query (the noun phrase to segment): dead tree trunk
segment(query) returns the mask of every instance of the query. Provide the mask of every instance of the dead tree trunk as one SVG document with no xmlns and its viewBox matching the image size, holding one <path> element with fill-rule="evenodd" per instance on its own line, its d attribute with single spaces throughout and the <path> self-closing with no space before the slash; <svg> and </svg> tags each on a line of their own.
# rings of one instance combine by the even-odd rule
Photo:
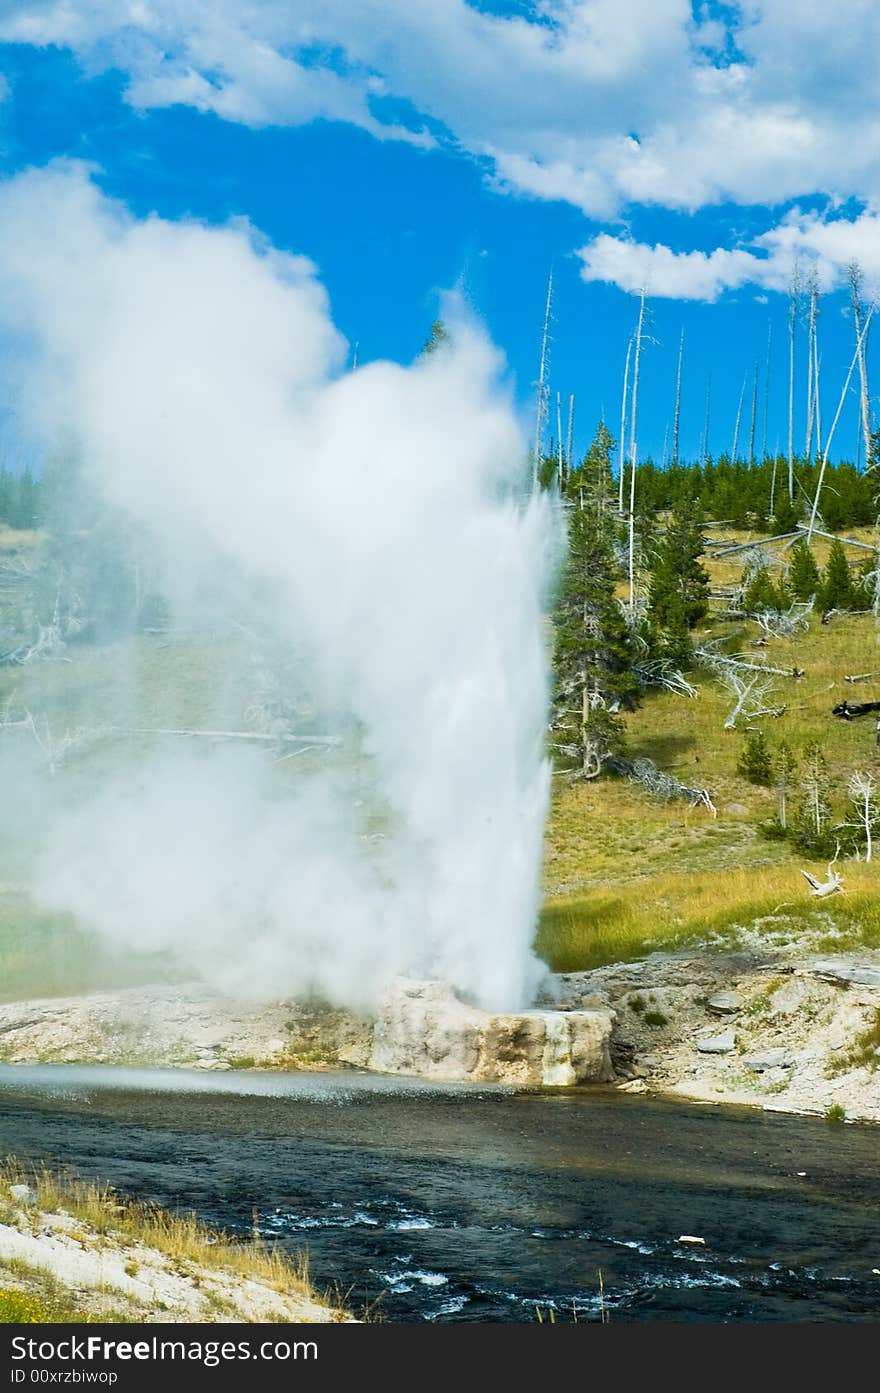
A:
<svg viewBox="0 0 880 1393">
<path fill-rule="evenodd" d="M 820 387 L 820 360 L 818 344 L 818 290 L 816 296 L 817 310 L 813 333 L 814 387 L 814 407 L 816 438 L 816 458 L 821 458 L 823 453 L 822 436 L 821 400 Z"/>
<path fill-rule="evenodd" d="M 856 339 L 859 349 L 858 357 L 860 381 L 860 413 L 865 455 L 865 466 L 870 468 L 871 462 L 872 442 L 866 353 L 867 343 L 861 336 L 863 309 L 861 294 L 862 273 L 858 262 L 853 260 L 848 269 Z"/>
<path fill-rule="evenodd" d="M 768 425 L 771 367 L 772 335 L 772 320 L 768 325 L 768 333 L 765 380 L 763 412 L 762 447 L 762 459 L 767 459 Z M 774 457 L 774 485 L 775 481 L 775 455 Z M 778 456 L 778 446 L 776 453 Z M 773 510 L 771 505 L 771 515 Z"/>
<path fill-rule="evenodd" d="M 868 332 L 873 312 L 873 305 L 868 313 L 842 389 L 835 416 L 823 452 L 821 466 L 815 494 L 812 504 L 811 514 L 806 536 L 809 544 L 815 527 L 819 500 L 826 470 L 831 446 L 835 432 L 843 407 L 861 346 L 864 342 Z"/>
<path fill-rule="evenodd" d="M 814 375 L 814 358 L 818 291 L 814 272 L 812 272 L 808 283 L 809 301 L 808 324 L 807 383 L 807 418 L 804 455 L 806 464 L 811 464 L 815 418 Z"/>
<path fill-rule="evenodd" d="M 672 460 L 673 466 L 677 466 L 679 461 L 680 416 L 682 371 L 684 336 L 684 327 L 681 331 L 677 370 L 673 433 L 673 447 Z"/>
<path fill-rule="evenodd" d="M 704 465 L 708 462 L 708 450 L 710 419 L 711 391 L 711 370 L 707 379 L 706 406 L 703 440 L 702 461 Z"/>
<path fill-rule="evenodd" d="M 811 893 L 818 898 L 824 898 L 836 893 L 842 891 L 842 878 L 839 872 L 833 870 L 833 861 L 827 866 L 827 876 L 826 881 L 820 882 L 809 872 L 802 870 L 802 874 L 807 881 L 811 888 Z"/>
<path fill-rule="evenodd" d="M 536 418 L 532 483 L 533 491 L 537 491 L 539 476 L 544 427 L 548 406 L 547 379 L 549 331 L 552 308 L 553 278 L 552 266 L 549 275 L 541 344 L 539 375 L 537 386 Z"/>
<path fill-rule="evenodd" d="M 629 584 L 629 604 L 630 614 L 634 613 L 635 605 L 635 526 L 634 518 L 635 500 L 635 485 L 637 465 L 637 411 L 640 362 L 646 298 L 646 291 L 642 289 L 640 299 L 640 308 L 636 336 L 631 417 L 630 456 L 630 496 L 628 522 L 629 540 L 628 570 Z"/>
<path fill-rule="evenodd" d="M 796 267 L 789 286 L 789 388 L 788 411 L 788 486 L 789 502 L 793 504 L 794 498 L 793 438 L 794 420 L 795 339 L 800 293 L 800 281 L 798 269 Z"/>
<path fill-rule="evenodd" d="M 731 457 L 731 463 L 735 465 L 737 457 L 739 436 L 743 403 L 747 380 L 747 374 L 744 379 L 740 395 L 736 418 Z"/>
<path fill-rule="evenodd" d="M 633 345 L 633 339 L 631 335 L 628 344 L 624 370 L 621 412 L 621 423 L 619 453 L 619 489 L 618 512 L 622 518 L 624 511 L 624 491 L 626 448 L 625 441 L 627 418 L 627 402 L 628 398 L 630 365 Z"/>
<path fill-rule="evenodd" d="M 755 443 L 757 412 L 758 392 L 758 379 L 759 367 L 757 361 L 755 367 L 752 402 L 750 432 L 749 443 L 749 468 L 755 468 Z"/>
<path fill-rule="evenodd" d="M 845 824 L 856 828 L 865 835 L 865 862 L 871 862 L 873 849 L 873 831 L 878 819 L 878 812 L 875 800 L 875 782 L 873 774 L 856 770 L 851 777 L 848 787 L 849 796 L 857 816 L 857 822 Z"/>
</svg>

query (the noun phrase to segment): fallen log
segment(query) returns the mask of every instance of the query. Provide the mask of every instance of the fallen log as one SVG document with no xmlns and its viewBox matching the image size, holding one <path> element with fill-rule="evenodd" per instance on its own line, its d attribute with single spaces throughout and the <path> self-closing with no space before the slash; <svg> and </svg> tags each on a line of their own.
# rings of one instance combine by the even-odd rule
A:
<svg viewBox="0 0 880 1393">
<path fill-rule="evenodd" d="M 848 721 L 873 712 L 880 712 L 880 701 L 860 703 L 851 703 L 845 700 L 832 708 L 832 713 L 835 717 Z"/>
<path fill-rule="evenodd" d="M 749 722 L 765 718 L 779 718 L 786 714 L 789 706 L 786 705 L 775 707 L 769 707 L 759 708 L 751 712 L 748 718 Z"/>
<path fill-rule="evenodd" d="M 874 552 L 876 548 L 873 543 L 869 543 L 853 538 L 841 536 L 813 527 L 812 534 L 832 541 L 837 540 L 844 544 Z M 798 524 L 798 532 L 806 538 L 809 534 L 809 530 L 804 524 Z"/>
<path fill-rule="evenodd" d="M 860 613 L 860 611 L 855 611 L 837 608 L 833 608 L 822 614 L 820 621 L 822 625 L 827 626 L 834 618 L 844 617 Z"/>
<path fill-rule="evenodd" d="M 802 869 L 801 873 L 807 881 L 811 888 L 811 894 L 819 898 L 824 898 L 842 891 L 842 878 L 839 872 L 833 871 L 829 864 L 826 881 L 821 882 L 808 871 Z"/>
<path fill-rule="evenodd" d="M 715 551 L 713 557 L 717 558 L 747 550 L 753 550 L 777 541 L 781 541 L 791 538 L 795 538 L 800 534 L 800 530 L 767 537 L 761 537 L 749 542 L 741 543 Z"/>
<path fill-rule="evenodd" d="M 687 800 L 692 807 L 702 805 L 706 807 L 713 818 L 717 818 L 717 809 L 707 788 L 688 785 L 673 775 L 659 769 L 651 759 L 639 756 L 633 762 L 616 755 L 606 760 L 606 767 L 644 788 L 647 792 L 665 801 L 682 798 Z"/>
</svg>

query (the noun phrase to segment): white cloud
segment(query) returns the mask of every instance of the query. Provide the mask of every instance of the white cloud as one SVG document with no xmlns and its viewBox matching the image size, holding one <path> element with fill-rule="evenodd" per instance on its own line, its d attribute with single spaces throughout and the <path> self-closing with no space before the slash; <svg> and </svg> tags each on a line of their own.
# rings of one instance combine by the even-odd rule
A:
<svg viewBox="0 0 880 1393">
<path fill-rule="evenodd" d="M 747 251 L 717 249 L 708 254 L 701 251 L 677 253 L 664 245 L 649 245 L 601 234 L 579 252 L 584 264 L 580 275 L 584 280 L 610 282 L 627 291 L 645 290 L 650 296 L 713 301 L 725 290 L 750 282 L 764 283 L 761 279 L 766 263 Z"/>
<path fill-rule="evenodd" d="M 869 293 L 880 294 L 880 214 L 868 209 L 852 220 L 796 212 L 754 241 L 755 250 L 718 248 L 708 253 L 697 250 L 678 252 L 663 244 L 650 245 L 601 233 L 580 250 L 583 280 L 611 283 L 626 291 L 646 289 L 650 296 L 715 302 L 724 291 L 752 285 L 771 291 L 786 291 L 796 264 L 814 269 L 821 288 L 829 291 L 841 282 L 850 263 L 859 262 Z"/>
<path fill-rule="evenodd" d="M 535 198 L 565 202 L 604 222 L 630 207 L 651 205 L 690 213 L 723 202 L 780 207 L 810 196 L 880 207 L 880 108 L 875 61 L 880 48 L 880 9 L 875 0 L 849 0 L 845 17 L 822 0 L 734 0 L 713 17 L 687 0 L 537 0 L 532 13 L 489 14 L 464 0 L 182 0 L 32 0 L 0 18 L 0 40 L 70 46 L 88 72 L 114 67 L 128 74 L 127 99 L 140 110 L 180 103 L 250 126 L 297 125 L 320 119 L 348 122 L 382 138 L 430 145 L 436 140 L 482 162 L 495 187 Z M 796 243 L 817 256 L 823 275 L 833 275 L 848 236 L 856 240 L 865 263 L 875 261 L 872 221 L 846 234 L 843 224 L 784 225 L 753 248 L 705 254 L 592 243 L 585 256 L 585 272 L 595 277 L 604 263 L 621 284 L 650 272 L 657 292 L 712 298 L 737 283 L 776 286 Z"/>
<path fill-rule="evenodd" d="M 24 10 L 0 21 L 0 40 L 40 45 L 70 46 L 90 72 L 114 66 L 128 75 L 127 100 L 142 111 L 181 103 L 251 127 L 298 125 L 319 119 L 338 120 L 362 127 L 375 136 L 424 145 L 432 143 L 427 131 L 377 119 L 370 108 L 370 97 L 380 84 L 369 69 L 353 66 L 342 76 L 325 62 L 300 61 L 295 54 L 314 39 L 314 30 L 286 7 L 259 0 L 245 11 L 231 0 L 132 0 L 121 4 L 116 0 L 36 0 Z"/>
<path fill-rule="evenodd" d="M 880 291 L 880 211 L 869 208 L 853 219 L 823 217 L 815 213 L 806 215 L 795 212 L 774 228 L 757 239 L 757 244 L 766 249 L 769 261 L 778 266 L 787 279 L 796 260 L 800 259 L 814 264 L 821 287 L 829 289 L 839 282 L 846 267 L 854 261 L 858 262 L 873 293 Z"/>
<path fill-rule="evenodd" d="M 534 17 L 489 15 L 460 0 L 253 0 L 246 7 L 233 0 L 34 0 L 0 22 L 0 38 L 18 42 L 68 44 L 90 68 L 114 65 L 129 73 L 128 99 L 140 108 L 180 101 L 248 125 L 295 124 L 320 118 L 348 121 L 386 138 L 427 140 L 422 124 L 426 121 L 464 151 L 489 160 L 500 183 L 522 193 L 569 202 L 602 219 L 631 202 L 689 210 L 726 200 L 776 204 L 814 193 L 867 198 L 880 195 L 880 119 L 874 59 L 880 48 L 880 9 L 873 0 L 851 0 L 843 24 L 837 11 L 818 0 L 743 0 L 726 8 L 727 19 L 696 20 L 688 0 L 542 0 Z M 401 98 L 416 115 L 404 125 L 378 116 L 371 103 L 378 92 Z"/>
</svg>

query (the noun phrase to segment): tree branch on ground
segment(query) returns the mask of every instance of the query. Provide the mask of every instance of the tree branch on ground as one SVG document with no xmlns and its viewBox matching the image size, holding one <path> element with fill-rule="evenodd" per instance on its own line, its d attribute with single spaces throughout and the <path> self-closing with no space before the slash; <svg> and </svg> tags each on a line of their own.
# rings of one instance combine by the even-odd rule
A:
<svg viewBox="0 0 880 1393">
<path fill-rule="evenodd" d="M 693 806 L 704 805 L 715 819 L 718 815 L 709 789 L 685 784 L 675 776 L 659 769 L 653 761 L 646 757 L 640 757 L 632 761 L 616 758 L 608 762 L 615 772 L 625 775 L 630 781 L 639 785 L 652 795 L 666 801 L 685 799 Z"/>
<path fill-rule="evenodd" d="M 842 876 L 833 867 L 839 854 L 840 846 L 838 841 L 835 857 L 828 863 L 826 880 L 822 883 L 810 872 L 802 869 L 801 873 L 811 887 L 811 895 L 820 898 L 825 898 L 843 890 Z"/>
<path fill-rule="evenodd" d="M 689 681 L 670 659 L 657 658 L 644 660 L 636 663 L 633 670 L 642 686 L 652 688 L 657 688 L 695 699 L 699 693 L 697 687 Z"/>
</svg>

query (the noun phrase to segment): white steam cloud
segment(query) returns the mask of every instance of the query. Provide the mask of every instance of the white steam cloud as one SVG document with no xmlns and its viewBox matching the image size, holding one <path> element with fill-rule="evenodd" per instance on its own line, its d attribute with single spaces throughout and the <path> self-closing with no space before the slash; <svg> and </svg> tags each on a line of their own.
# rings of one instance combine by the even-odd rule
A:
<svg viewBox="0 0 880 1393">
<path fill-rule="evenodd" d="M 15 177 L 0 188 L 0 313 L 28 347 L 21 380 L 22 413 L 33 431 L 77 440 L 91 488 L 152 537 L 164 564 L 163 587 L 189 614 L 200 605 L 262 630 L 297 658 L 324 710 L 347 714 L 356 753 L 302 779 L 249 748 L 168 744 L 136 771 L 107 772 L 70 810 L 48 813 L 34 892 L 44 904 L 70 910 L 112 942 L 166 950 L 219 986 L 273 996 L 312 989 L 341 1004 L 368 1006 L 396 971 L 443 976 L 483 1005 L 512 1008 L 531 998 L 540 972 L 530 947 L 539 899 L 541 848 L 550 777 L 542 751 L 548 692 L 541 606 L 555 542 L 547 509 L 518 497 L 526 452 L 494 350 L 463 318 L 454 326 L 453 345 L 406 368 L 383 362 L 343 374 L 344 348 L 311 263 L 273 250 L 245 224 L 218 228 L 134 217 L 100 193 L 83 167 L 66 163 Z M 372 832 L 368 812 L 382 808 L 382 837 Z M 371 794 L 360 800 L 363 764 L 370 769 Z"/>
</svg>

